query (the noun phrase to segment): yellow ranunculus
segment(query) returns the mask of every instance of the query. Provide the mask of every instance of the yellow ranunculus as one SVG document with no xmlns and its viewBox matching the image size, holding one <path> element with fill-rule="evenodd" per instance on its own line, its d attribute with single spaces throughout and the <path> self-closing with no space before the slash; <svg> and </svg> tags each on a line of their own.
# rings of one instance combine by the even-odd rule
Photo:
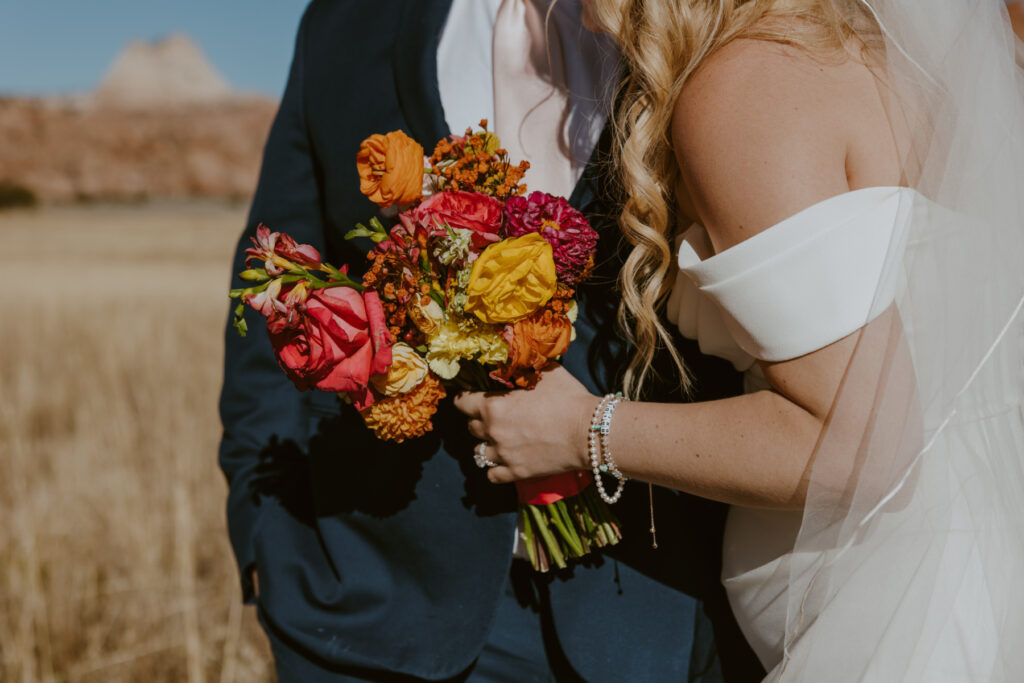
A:
<svg viewBox="0 0 1024 683">
<path fill-rule="evenodd" d="M 392 348 L 392 362 L 386 375 L 374 376 L 371 380 L 377 390 L 387 396 L 395 396 L 407 393 L 418 386 L 426 377 L 428 370 L 427 362 L 415 350 L 405 343 L 397 343 Z"/>
<path fill-rule="evenodd" d="M 508 239 L 489 245 L 474 263 L 467 291 L 466 311 L 474 313 L 479 319 L 487 323 L 498 324 L 516 321 L 528 315 L 547 303 L 556 292 L 557 278 L 551 246 L 544 237 L 537 233 L 530 233 L 519 237 Z"/>
</svg>

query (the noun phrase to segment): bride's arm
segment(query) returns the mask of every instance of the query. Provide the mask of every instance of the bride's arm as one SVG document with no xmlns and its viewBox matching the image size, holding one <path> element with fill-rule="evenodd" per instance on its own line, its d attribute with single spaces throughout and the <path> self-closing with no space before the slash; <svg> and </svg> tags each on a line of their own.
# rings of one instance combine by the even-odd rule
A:
<svg viewBox="0 0 1024 683">
<path fill-rule="evenodd" d="M 724 502 L 757 507 L 800 508 L 806 491 L 808 464 L 828 411 L 805 407 L 794 401 L 792 394 L 833 395 L 853 340 L 844 340 L 820 351 L 790 362 L 788 394 L 776 389 L 714 401 L 685 404 L 621 402 L 614 413 L 609 445 L 617 465 L 625 475 Z M 478 438 L 494 443 L 494 459 L 502 465 L 489 470 L 488 477 L 497 484 L 577 469 L 590 469 L 586 440 L 591 418 L 598 401 L 562 367 L 549 371 L 534 390 L 495 395 L 461 394 L 455 404 L 470 417 L 470 431 Z M 821 363 L 820 375 L 810 367 Z"/>
<path fill-rule="evenodd" d="M 672 134 L 687 194 L 718 251 L 732 246 L 812 204 L 860 185 L 894 184 L 882 126 L 869 73 L 857 65 L 825 66 L 785 48 L 742 42 L 725 49 L 688 84 L 677 108 Z M 687 404 L 622 403 L 615 412 L 609 444 L 618 467 L 628 476 L 726 502 L 754 506 L 790 508 L 802 506 L 811 457 L 858 344 L 858 376 L 845 378 L 844 395 L 852 401 L 835 433 L 847 433 L 852 456 L 870 411 L 878 375 L 899 326 L 895 315 L 884 315 L 862 330 L 817 351 L 787 362 L 761 363 L 771 390 L 710 402 Z M 489 471 L 491 481 L 504 482 L 587 466 L 586 433 L 597 400 L 562 369 L 549 373 L 535 390 L 500 396 L 462 395 L 456 404 L 471 417 L 470 428 L 475 435 L 493 442 L 499 466 Z"/>
</svg>

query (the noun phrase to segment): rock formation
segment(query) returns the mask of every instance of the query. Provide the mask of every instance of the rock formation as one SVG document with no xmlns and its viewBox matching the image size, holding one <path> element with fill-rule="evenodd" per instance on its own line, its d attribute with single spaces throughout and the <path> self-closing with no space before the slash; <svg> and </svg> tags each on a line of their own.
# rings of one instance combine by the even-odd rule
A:
<svg viewBox="0 0 1024 683">
<path fill-rule="evenodd" d="M 277 105 L 274 99 L 236 95 L 188 37 L 174 36 L 154 44 L 131 43 L 115 61 L 96 91 L 80 97 L 44 99 L 0 98 L 0 181 L 27 188 L 43 202 L 87 200 L 134 200 L 148 198 L 238 198 L 250 195 L 255 186 L 262 148 Z"/>
<path fill-rule="evenodd" d="M 187 36 L 176 34 L 154 43 L 135 41 L 129 44 L 115 60 L 93 96 L 99 106 L 144 107 L 220 102 L 231 98 L 232 90 L 228 83 L 209 63 L 197 45 Z"/>
</svg>

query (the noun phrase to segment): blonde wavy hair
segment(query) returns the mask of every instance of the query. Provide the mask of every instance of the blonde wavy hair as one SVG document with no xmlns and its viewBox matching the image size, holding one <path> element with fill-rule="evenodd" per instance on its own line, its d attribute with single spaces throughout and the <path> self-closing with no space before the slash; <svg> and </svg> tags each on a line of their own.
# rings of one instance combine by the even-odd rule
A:
<svg viewBox="0 0 1024 683">
<path fill-rule="evenodd" d="M 706 58 L 731 41 L 743 37 L 803 47 L 817 54 L 848 54 L 851 41 L 860 41 L 870 20 L 857 0 L 590 0 L 585 17 L 595 28 L 615 37 L 625 63 L 626 75 L 620 86 L 613 121 L 615 139 L 612 161 L 620 177 L 625 200 L 618 224 L 632 247 L 619 277 L 622 300 L 619 309 L 619 323 L 634 351 L 623 381 L 627 396 L 639 397 L 658 348 L 665 346 L 679 370 L 683 389 L 690 390 L 691 381 L 685 364 L 657 313 L 672 288 L 676 273 L 672 244 L 674 236 L 674 193 L 679 173 L 672 147 L 670 129 L 676 101 L 686 81 Z"/>
</svg>

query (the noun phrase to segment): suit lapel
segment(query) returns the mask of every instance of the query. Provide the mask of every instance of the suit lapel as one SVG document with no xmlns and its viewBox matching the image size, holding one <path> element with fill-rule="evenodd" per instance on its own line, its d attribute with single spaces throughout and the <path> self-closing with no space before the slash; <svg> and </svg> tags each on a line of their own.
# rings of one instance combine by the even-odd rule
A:
<svg viewBox="0 0 1024 683">
<path fill-rule="evenodd" d="M 612 133 L 611 124 L 609 119 L 596 143 L 589 160 L 568 200 L 573 207 L 585 212 L 588 206 L 596 200 L 608 201 L 613 198 L 607 195 L 611 190 L 608 184 L 614 180 L 606 175 L 611 170 L 609 159 L 611 152 Z"/>
<path fill-rule="evenodd" d="M 412 137 L 425 146 L 429 154 L 433 144 L 449 134 L 439 93 L 436 53 L 439 41 L 452 0 L 408 0 L 404 5 L 399 22 L 393 57 L 394 77 L 399 104 Z"/>
<path fill-rule="evenodd" d="M 595 148 L 594 152 L 584 169 L 577 183 L 568 199 L 570 205 L 579 210 L 584 211 L 586 206 L 594 199 L 595 192 L 593 175 L 595 171 L 596 164 L 597 148 Z"/>
</svg>

